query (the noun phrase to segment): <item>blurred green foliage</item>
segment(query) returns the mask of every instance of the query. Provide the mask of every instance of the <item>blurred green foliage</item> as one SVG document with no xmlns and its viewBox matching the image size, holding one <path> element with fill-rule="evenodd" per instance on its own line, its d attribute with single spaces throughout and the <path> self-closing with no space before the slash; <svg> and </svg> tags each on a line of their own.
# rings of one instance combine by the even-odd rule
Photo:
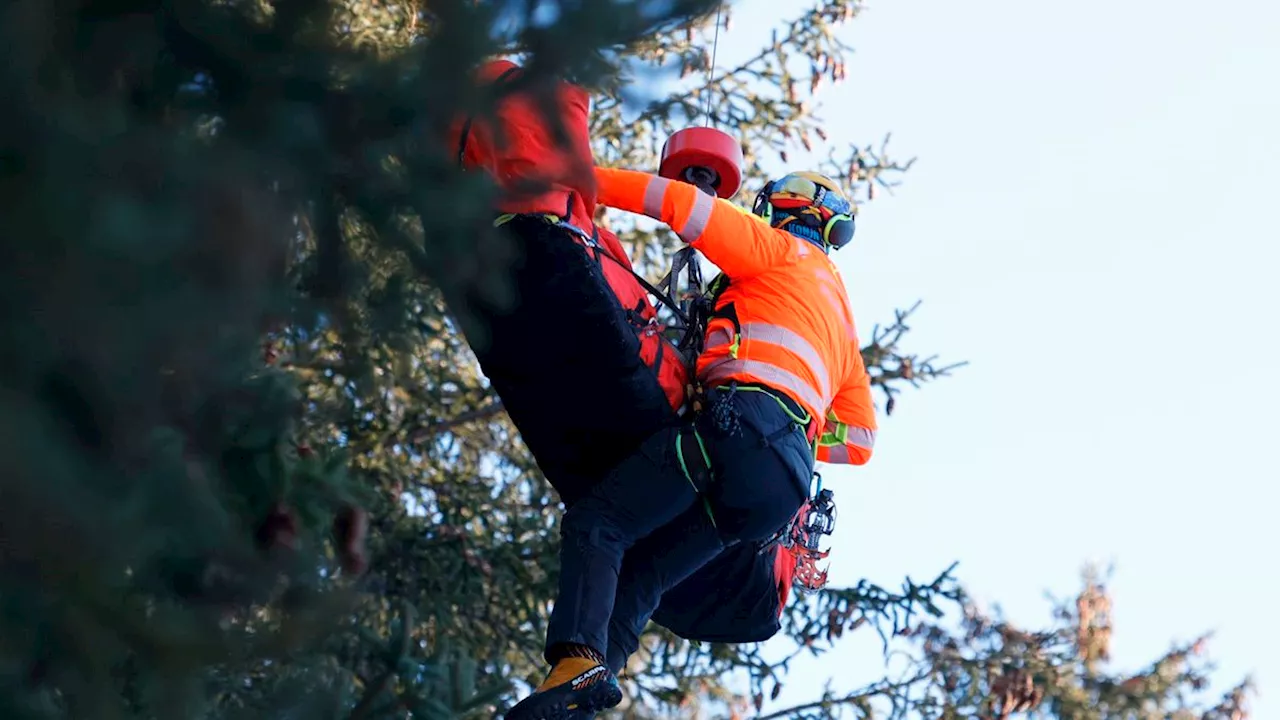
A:
<svg viewBox="0 0 1280 720">
<path fill-rule="evenodd" d="M 490 718 L 541 675 L 539 649 L 556 577 L 558 505 L 469 353 L 440 296 L 450 285 L 482 288 L 501 299 L 505 251 L 488 220 L 493 188 L 485 178 L 460 173 L 441 137 L 458 113 L 484 112 L 495 98 L 468 83 L 468 70 L 495 53 L 518 53 L 536 94 L 554 77 L 571 77 L 595 92 L 593 131 L 599 163 L 652 168 L 662 140 L 708 106 L 715 121 L 738 128 L 748 159 L 749 184 L 763 177 L 765 154 L 823 141 L 812 93 L 844 78 L 846 49 L 832 29 L 861 10 L 855 2 L 827 0 L 799 10 L 757 54 L 699 81 L 708 66 L 710 0 L 561 2 L 550 24 L 530 4 L 468 1 L 282 0 L 14 0 L 0 5 L 0 283 L 5 351 L 0 358 L 0 608 L 0 716 L 7 718 Z M 878 716 L 914 717 L 1007 716 L 991 699 L 1019 691 L 1062 718 L 1184 717 L 1130 712 L 1205 682 L 1172 654 L 1136 681 L 1117 682 L 1081 661 L 1070 634 L 1079 617 L 1059 617 L 1060 629 L 1023 637 L 969 609 L 963 634 L 912 624 L 919 612 L 958 608 L 963 595 L 946 572 L 937 581 L 892 592 L 871 584 L 826 590 L 789 607 L 785 629 L 801 652 L 817 651 L 854 628 L 876 628 L 888 643 L 912 645 L 924 672 L 910 683 L 886 683 L 769 716 Z M 653 627 L 626 681 L 631 700 L 617 713 L 634 718 L 745 712 L 778 687 L 788 665 L 756 647 L 694 646 Z M 899 348 L 907 313 L 871 335 L 863 352 L 888 405 L 899 389 L 950 370 Z M 832 151 L 826 169 L 867 200 L 908 167 L 872 145 Z M 610 218 L 647 272 L 671 249 L 670 237 Z M 679 80 L 638 106 L 627 90 L 660 85 Z M 1225 709 L 1185 717 L 1240 718 Z"/>
</svg>

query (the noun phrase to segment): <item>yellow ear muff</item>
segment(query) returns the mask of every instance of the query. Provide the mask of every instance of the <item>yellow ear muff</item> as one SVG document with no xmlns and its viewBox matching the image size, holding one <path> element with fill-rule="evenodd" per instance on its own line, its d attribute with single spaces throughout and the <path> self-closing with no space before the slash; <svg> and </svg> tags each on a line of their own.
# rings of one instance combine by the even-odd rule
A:
<svg viewBox="0 0 1280 720">
<path fill-rule="evenodd" d="M 836 249 L 842 248 L 852 240 L 855 232 L 855 221 L 852 215 L 840 214 L 832 217 L 827 223 L 823 230 L 823 239 L 826 244 Z"/>
</svg>

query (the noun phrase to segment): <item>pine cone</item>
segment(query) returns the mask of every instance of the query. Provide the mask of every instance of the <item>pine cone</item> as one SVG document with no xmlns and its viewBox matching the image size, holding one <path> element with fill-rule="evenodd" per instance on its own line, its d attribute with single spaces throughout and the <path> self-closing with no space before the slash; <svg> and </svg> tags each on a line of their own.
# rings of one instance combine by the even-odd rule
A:
<svg viewBox="0 0 1280 720">
<path fill-rule="evenodd" d="M 344 573 L 359 576 L 367 570 L 368 562 L 366 543 L 369 523 L 368 513 L 362 509 L 348 504 L 340 510 L 334 520 L 334 535 L 338 544 L 338 555 Z"/>
<path fill-rule="evenodd" d="M 295 514 L 291 508 L 281 502 L 276 504 L 259 526 L 255 536 L 256 543 L 259 548 L 268 552 L 281 548 L 296 550 L 299 544 L 298 535 L 298 527 Z"/>
</svg>

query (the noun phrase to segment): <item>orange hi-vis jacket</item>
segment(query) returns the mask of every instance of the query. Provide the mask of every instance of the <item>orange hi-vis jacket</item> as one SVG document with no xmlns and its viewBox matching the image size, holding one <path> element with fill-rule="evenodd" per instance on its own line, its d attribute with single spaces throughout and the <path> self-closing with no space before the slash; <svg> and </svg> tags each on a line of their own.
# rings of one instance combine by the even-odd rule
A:
<svg viewBox="0 0 1280 720">
<path fill-rule="evenodd" d="M 599 204 L 648 216 L 669 225 L 680 238 L 702 253 L 731 280 L 716 300 L 716 311 L 732 307 L 739 331 L 731 318 L 716 316 L 708 325 L 704 349 L 697 361 L 698 380 L 711 387 L 733 381 L 762 384 L 787 395 L 819 421 L 810 427 L 810 437 L 817 440 L 817 461 L 863 465 L 872 455 L 877 426 L 869 379 L 859 347 L 850 303 L 836 267 L 818 247 L 783 230 L 772 228 L 765 221 L 731 202 L 708 195 L 692 185 L 637 171 L 595 168 Z"/>
</svg>

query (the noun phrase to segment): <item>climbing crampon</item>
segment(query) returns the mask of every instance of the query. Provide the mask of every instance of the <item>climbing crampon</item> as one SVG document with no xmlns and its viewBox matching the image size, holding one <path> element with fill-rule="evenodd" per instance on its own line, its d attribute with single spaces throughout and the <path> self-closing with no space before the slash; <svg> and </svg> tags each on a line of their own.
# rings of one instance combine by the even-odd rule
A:
<svg viewBox="0 0 1280 720">
<path fill-rule="evenodd" d="M 820 568 L 818 563 L 828 558 L 830 550 L 823 550 L 821 546 L 823 538 L 833 533 L 836 513 L 832 490 L 820 488 L 816 495 L 804 504 L 790 524 L 780 534 L 778 538 L 784 549 L 795 561 L 791 579 L 801 589 L 807 591 L 821 590 L 827 584 L 829 563 L 827 568 Z M 819 488 L 821 480 L 819 475 Z"/>
</svg>

